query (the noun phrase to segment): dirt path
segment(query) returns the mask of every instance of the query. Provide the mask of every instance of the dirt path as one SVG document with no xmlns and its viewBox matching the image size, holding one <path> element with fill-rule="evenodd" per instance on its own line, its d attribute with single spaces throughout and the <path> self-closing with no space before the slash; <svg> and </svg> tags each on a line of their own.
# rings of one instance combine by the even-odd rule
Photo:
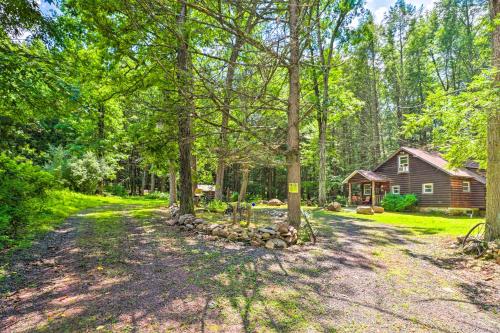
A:
<svg viewBox="0 0 500 333">
<path fill-rule="evenodd" d="M 417 238 L 396 227 L 343 219 L 323 221 L 318 228 L 320 244 L 280 252 L 220 242 L 208 242 L 201 236 L 186 235 L 164 224 L 160 218 L 151 217 L 151 211 L 129 206 L 114 206 L 85 211 L 70 219 L 55 233 L 49 235 L 32 249 L 17 254 L 9 267 L 10 277 L 0 283 L 0 332 L 118 331 L 141 332 L 173 331 L 184 332 L 290 332 L 496 332 L 500 331 L 498 273 L 481 269 L 461 269 L 468 264 L 444 246 L 447 240 L 437 237 Z"/>
</svg>

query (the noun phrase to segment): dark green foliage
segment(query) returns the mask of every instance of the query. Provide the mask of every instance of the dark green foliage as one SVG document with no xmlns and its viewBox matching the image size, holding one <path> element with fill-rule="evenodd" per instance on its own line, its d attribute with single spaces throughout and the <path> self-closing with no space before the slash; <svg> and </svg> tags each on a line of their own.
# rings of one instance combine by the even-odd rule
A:
<svg viewBox="0 0 500 333">
<path fill-rule="evenodd" d="M 416 195 L 414 194 L 398 195 L 400 194 L 387 194 L 382 201 L 381 204 L 384 209 L 388 211 L 394 211 L 398 212 L 411 210 L 412 208 L 416 206 L 418 199 Z"/>
<path fill-rule="evenodd" d="M 0 156 L 0 248 L 4 247 L 10 243 L 19 236 L 30 221 L 31 216 L 41 207 L 41 200 L 45 195 L 46 190 L 53 186 L 53 177 L 47 172 L 43 171 L 40 167 L 34 166 L 31 162 L 18 158 L 12 158 L 2 153 Z"/>
<path fill-rule="evenodd" d="M 105 186 L 105 192 L 110 194 L 112 195 L 121 196 L 125 196 L 128 194 L 126 188 L 121 184 L 109 184 Z"/>
<path fill-rule="evenodd" d="M 339 203 L 344 206 L 347 204 L 347 199 L 346 197 L 341 195 L 337 195 L 334 201 L 338 202 Z"/>
</svg>

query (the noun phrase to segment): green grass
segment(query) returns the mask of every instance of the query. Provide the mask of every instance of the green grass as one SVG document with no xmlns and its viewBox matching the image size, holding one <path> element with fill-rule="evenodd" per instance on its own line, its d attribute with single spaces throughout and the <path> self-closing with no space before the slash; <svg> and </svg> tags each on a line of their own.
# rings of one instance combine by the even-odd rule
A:
<svg viewBox="0 0 500 333">
<path fill-rule="evenodd" d="M 30 247 L 32 241 L 36 238 L 48 232 L 52 231 L 67 218 L 81 210 L 106 205 L 139 205 L 144 209 L 167 205 L 169 201 L 157 199 L 150 199 L 142 197 L 125 197 L 107 196 L 87 195 L 73 192 L 66 190 L 58 190 L 56 191 L 50 191 L 41 209 L 30 222 L 25 229 L 21 237 L 16 240 L 9 250 L 13 250 Z"/>
<path fill-rule="evenodd" d="M 313 216 L 316 217 L 324 217 L 333 216 L 356 219 L 366 221 L 377 222 L 392 225 L 410 230 L 417 235 L 429 235 L 433 234 L 440 235 L 449 235 L 454 236 L 461 235 L 465 235 L 469 229 L 477 223 L 484 222 L 484 218 L 472 218 L 464 216 L 448 216 L 420 213 L 405 213 L 385 212 L 381 214 L 369 215 L 362 215 L 351 212 L 338 212 L 316 211 Z"/>
</svg>

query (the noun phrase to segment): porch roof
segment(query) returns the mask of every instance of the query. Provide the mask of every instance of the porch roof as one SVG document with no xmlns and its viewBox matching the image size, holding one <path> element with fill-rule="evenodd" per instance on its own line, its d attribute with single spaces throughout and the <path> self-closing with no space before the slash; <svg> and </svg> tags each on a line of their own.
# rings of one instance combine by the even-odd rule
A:
<svg viewBox="0 0 500 333">
<path fill-rule="evenodd" d="M 368 181 L 382 182 L 386 182 L 390 181 L 388 178 L 380 174 L 367 170 L 354 170 L 345 180 L 344 178 L 343 184 L 348 183 L 351 178 L 358 174 L 360 175 Z"/>
</svg>

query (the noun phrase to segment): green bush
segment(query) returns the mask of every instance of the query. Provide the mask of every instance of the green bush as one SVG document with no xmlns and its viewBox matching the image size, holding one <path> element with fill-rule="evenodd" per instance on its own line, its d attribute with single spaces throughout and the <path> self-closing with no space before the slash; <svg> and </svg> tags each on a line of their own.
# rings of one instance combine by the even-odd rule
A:
<svg viewBox="0 0 500 333">
<path fill-rule="evenodd" d="M 216 212 L 221 213 L 225 211 L 228 207 L 228 205 L 224 202 L 220 200 L 214 199 L 207 204 L 206 208 L 211 212 Z"/>
<path fill-rule="evenodd" d="M 412 208 L 416 206 L 418 199 L 416 195 L 414 194 L 398 195 L 400 194 L 387 194 L 382 200 L 381 204 L 384 209 L 388 211 L 394 211 L 398 212 L 411 210 Z"/>
<path fill-rule="evenodd" d="M 169 198 L 169 194 L 167 193 L 156 191 L 154 192 L 149 193 L 144 196 L 147 199 L 155 199 L 168 200 Z"/>
<path fill-rule="evenodd" d="M 45 167 L 54 177 L 57 183 L 76 191 L 88 194 L 95 194 L 100 183 L 106 180 L 114 179 L 117 167 L 116 161 L 112 158 L 99 158 L 92 152 L 87 152 L 81 156 L 73 156 L 61 147 L 51 148 L 50 153 L 51 157 L 50 161 Z M 123 195 L 119 193 L 110 192 L 115 195 Z M 116 187 L 114 190 L 120 191 Z"/>
<path fill-rule="evenodd" d="M 251 195 L 247 195 L 246 201 L 250 202 L 254 202 L 257 203 L 261 201 L 262 201 L 262 196 L 259 194 L 249 194 Z"/>
<path fill-rule="evenodd" d="M 344 206 L 348 205 L 347 204 L 347 199 L 346 197 L 341 195 L 337 195 L 334 201 L 338 202 L 339 203 Z"/>
<path fill-rule="evenodd" d="M 109 184 L 107 185 L 106 185 L 104 191 L 112 195 L 119 196 L 127 196 L 128 193 L 126 188 L 121 184 Z"/>
<path fill-rule="evenodd" d="M 45 195 L 47 190 L 53 186 L 53 178 L 51 174 L 36 166 L 33 166 L 31 162 L 20 158 L 12 158 L 3 153 L 0 156 L 0 248 L 7 246 L 22 234 L 34 213 L 40 210 L 41 206 L 41 200 Z"/>
</svg>

